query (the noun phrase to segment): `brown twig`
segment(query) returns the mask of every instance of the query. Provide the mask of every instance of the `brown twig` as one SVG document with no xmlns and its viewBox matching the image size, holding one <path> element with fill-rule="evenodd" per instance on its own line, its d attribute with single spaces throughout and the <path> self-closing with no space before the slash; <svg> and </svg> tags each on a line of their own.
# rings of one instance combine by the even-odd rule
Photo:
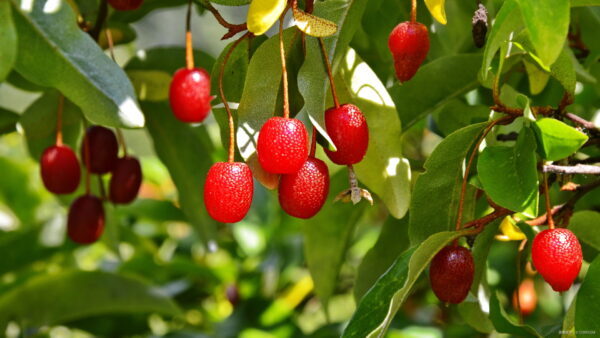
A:
<svg viewBox="0 0 600 338">
<path fill-rule="evenodd" d="M 212 5 L 209 1 L 200 1 L 201 5 L 206 8 L 210 12 L 211 12 L 219 24 L 229 30 L 220 40 L 224 40 L 232 37 L 238 33 L 242 32 L 247 30 L 247 23 L 239 24 L 232 24 L 225 20 L 221 15 L 218 10 L 214 7 Z"/>
<path fill-rule="evenodd" d="M 283 34 L 283 28 L 285 15 L 287 11 L 287 7 L 280 17 L 279 34 L 281 65 L 282 71 L 283 93 L 283 116 L 288 119 L 290 114 L 289 102 L 288 83 L 285 53 Z"/>
<path fill-rule="evenodd" d="M 411 0 L 411 22 L 414 23 L 416 22 L 417 12 L 417 1 L 415 0 Z"/>
<path fill-rule="evenodd" d="M 546 173 L 569 174 L 573 174 L 596 175 L 600 175 L 600 166 L 580 164 L 577 164 L 573 166 L 549 165 L 543 165 L 543 172 Z"/>
<path fill-rule="evenodd" d="M 486 225 L 498 219 L 509 215 L 513 213 L 513 211 L 496 205 L 493 212 L 478 219 L 465 223 L 464 228 L 474 227 L 480 232 L 484 227 Z"/>
<path fill-rule="evenodd" d="M 319 37 L 318 40 L 326 67 L 331 89 L 332 95 L 334 102 L 335 107 L 337 108 L 340 106 L 335 85 L 334 78 L 332 72 L 331 66 L 327 52 L 324 45 L 323 39 Z"/>
<path fill-rule="evenodd" d="M 592 122 L 586 120 L 575 114 L 567 112 L 563 115 L 575 123 L 587 129 L 592 130 L 596 130 L 596 132 L 599 128 Z"/>
<path fill-rule="evenodd" d="M 92 29 L 88 32 L 94 41 L 98 41 L 101 32 L 108 15 L 108 4 L 107 0 L 101 0 L 100 3 L 97 16 L 96 21 Z"/>
</svg>

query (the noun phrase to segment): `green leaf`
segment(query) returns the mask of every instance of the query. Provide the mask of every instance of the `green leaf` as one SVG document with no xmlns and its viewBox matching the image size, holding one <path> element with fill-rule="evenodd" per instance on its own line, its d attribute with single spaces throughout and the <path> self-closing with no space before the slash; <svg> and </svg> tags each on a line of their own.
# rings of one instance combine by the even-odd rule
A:
<svg viewBox="0 0 600 338">
<path fill-rule="evenodd" d="M 545 159 L 551 161 L 556 161 L 568 157 L 577 151 L 588 139 L 586 135 L 572 127 L 558 120 L 550 118 L 542 118 L 535 122 L 533 125 L 538 145 L 539 154 Z"/>
<path fill-rule="evenodd" d="M 571 0 L 570 3 L 571 7 L 575 7 L 592 6 L 600 6 L 600 0 Z"/>
<path fill-rule="evenodd" d="M 17 271 L 39 260 L 49 259 L 55 253 L 61 251 L 64 247 L 47 247 L 39 243 L 40 235 L 40 228 L 32 228 L 30 229 L 3 233 L 0 237 L 0 249 L 3 253 L 5 258 L 0 263 L 0 275 Z"/>
<path fill-rule="evenodd" d="M 451 100 L 475 88 L 478 84 L 476 75 L 481 63 L 481 54 L 460 54 L 441 57 L 428 63 L 421 68 L 412 80 L 402 84 L 397 83 L 389 90 L 394 101 L 404 129 L 407 129 L 428 114 L 433 112 Z"/>
<path fill-rule="evenodd" d="M 522 128 L 515 147 L 494 146 L 486 147 L 480 155 L 477 164 L 478 177 L 487 195 L 496 203 L 515 212 L 521 212 L 531 218 L 536 217 L 537 213 L 539 196 L 539 184 L 535 151 L 535 139 L 529 128 Z"/>
<path fill-rule="evenodd" d="M 142 105 L 146 115 L 148 131 L 153 141 L 155 151 L 160 159 L 166 166 L 178 190 L 179 203 L 189 222 L 196 227 L 204 244 L 213 245 L 216 228 L 215 223 L 207 214 L 203 201 L 203 191 L 205 176 L 212 164 L 210 158 L 206 155 L 211 153 L 212 149 L 208 149 L 203 143 L 194 128 L 177 120 L 173 115 L 167 102 L 155 103 L 144 103 Z M 201 126 L 201 131 L 205 133 L 205 127 Z"/>
<path fill-rule="evenodd" d="M 366 119 L 369 127 L 369 144 L 367 152 L 362 161 L 354 166 L 357 176 L 368 188 L 372 192 L 378 195 L 384 203 L 392 216 L 396 218 L 402 218 L 408 210 L 410 199 L 410 179 L 411 175 L 409 162 L 403 156 L 402 152 L 401 135 L 402 128 L 393 102 L 384 86 L 366 63 L 355 53 L 353 49 L 349 49 L 340 68 L 338 85 L 338 93 L 341 100 L 352 103 L 359 107 Z"/>
<path fill-rule="evenodd" d="M 210 2 L 211 2 L 222 5 L 229 6 L 238 6 L 250 4 L 251 0 L 210 0 Z"/>
<path fill-rule="evenodd" d="M 492 323 L 488 317 L 488 314 L 483 311 L 479 302 L 476 297 L 470 296 L 457 306 L 458 310 L 461 316 L 465 322 L 478 331 L 482 333 L 489 334 L 493 332 L 494 328 Z"/>
<path fill-rule="evenodd" d="M 126 72 L 135 90 L 136 94 L 140 101 L 163 101 L 168 100 L 170 85 L 172 79 L 171 74 L 163 71 L 153 70 L 131 70 Z"/>
<path fill-rule="evenodd" d="M 23 227 L 28 227 L 35 224 L 37 209 L 41 202 L 39 194 L 32 184 L 32 175 L 39 175 L 30 164 L 16 162 L 10 158 L 0 157 L 0 168 L 2 168 L 2 178 L 0 181 L 0 199 L 7 207 L 11 209 L 20 222 Z"/>
<path fill-rule="evenodd" d="M 415 245 L 423 241 L 433 234 L 442 231 L 454 229 L 459 198 L 463 176 L 463 164 L 468 151 L 473 147 L 486 124 L 481 123 L 466 127 L 455 132 L 448 136 L 437 146 L 424 165 L 426 171 L 417 178 L 413 191 L 412 200 L 410 206 L 410 212 L 409 236 L 411 243 Z"/>
<path fill-rule="evenodd" d="M 550 75 L 559 81 L 567 93 L 571 95 L 575 95 L 576 79 L 575 63 L 579 64 L 578 63 L 569 47 L 565 46 L 562 50 L 558 57 L 550 69 Z"/>
<path fill-rule="evenodd" d="M 496 234 L 497 234 L 500 223 L 500 219 L 485 226 L 484 230 L 476 237 L 472 250 L 472 254 L 475 265 L 475 270 L 474 277 L 471 289 L 471 294 L 477 295 L 480 283 L 487 268 L 487 259 Z"/>
<path fill-rule="evenodd" d="M 533 95 L 536 95 L 542 92 L 549 80 L 551 76 L 534 63 L 524 60 L 523 62 L 528 76 L 530 93 Z"/>
<path fill-rule="evenodd" d="M 600 231 L 598 231 L 598 227 L 600 224 L 600 213 L 595 211 L 585 210 L 574 213 L 569 222 L 569 229 L 576 235 L 578 239 L 600 251 Z"/>
<path fill-rule="evenodd" d="M 125 74 L 117 64 L 107 57 L 92 39 L 78 27 L 76 17 L 66 0 L 58 0 L 51 3 L 57 7 L 48 8 L 46 1 L 30 1 L 10 0 L 13 5 L 13 15 L 19 39 L 19 48 L 16 69 L 26 79 L 39 85 L 57 88 L 71 101 L 81 108 L 87 119 L 97 124 L 135 128 L 144 126 L 144 117 L 138 106 L 132 86 Z"/>
<path fill-rule="evenodd" d="M 433 235 L 419 245 L 402 253 L 384 275 L 379 278 L 375 284 L 362 299 L 344 332 L 342 337 L 383 337 L 396 313 L 409 294 L 415 282 L 428 265 L 435 254 L 453 240 L 467 234 L 473 230 L 464 230 L 457 232 L 440 232 Z"/>
<path fill-rule="evenodd" d="M 142 219 L 146 219 L 158 222 L 177 221 L 185 221 L 185 216 L 180 209 L 176 207 L 173 203 L 169 201 L 139 198 L 131 204 L 119 207 L 117 210 L 118 214 L 136 217 Z"/>
<path fill-rule="evenodd" d="M 138 52 L 135 57 L 130 60 L 125 67 L 126 72 L 139 70 L 144 71 L 162 71 L 171 75 L 178 70 L 185 67 L 185 48 L 181 47 L 159 47 Z M 215 61 L 213 57 L 202 51 L 196 49 L 193 52 L 196 67 L 204 68 L 209 72 L 212 68 Z M 216 87 L 212 88 L 212 92 L 215 92 Z"/>
<path fill-rule="evenodd" d="M 17 53 L 17 36 L 11 13 L 10 3 L 4 0 L 0 2 L 0 44 L 3 46 L 0 49 L 0 82 L 3 82 L 6 78 L 15 64 Z"/>
<path fill-rule="evenodd" d="M 157 312 L 162 314 L 175 316 L 180 315 L 181 311 L 176 304 L 161 291 L 136 278 L 121 276 L 115 274 L 97 271 L 93 272 L 73 271 L 69 271 L 56 274 L 42 274 L 3 294 L 0 298 L 0 328 L 4 330 L 9 320 L 15 320 L 26 325 L 26 327 L 34 326 L 53 325 L 87 317 L 115 313 Z"/>
<path fill-rule="evenodd" d="M 570 8 L 569 0 L 549 0 L 545 1 L 525 0 L 516 0 L 521 10 L 522 17 L 530 37 L 532 43 L 540 59 L 545 67 L 543 68 L 548 68 L 555 62 L 564 46 L 568 31 L 570 16 Z"/>
<path fill-rule="evenodd" d="M 490 112 L 490 107 L 483 105 L 469 105 L 461 100 L 459 99 L 453 99 L 436 112 L 434 116 L 433 116 L 437 126 L 444 136 L 449 135 L 454 132 L 469 125 L 476 123 L 484 122 L 488 120 Z"/>
<path fill-rule="evenodd" d="M 600 332 L 600 321 L 598 321 L 598 313 L 600 313 L 600 257 L 597 257 L 590 265 L 584 280 L 576 296 L 575 311 L 575 330 L 594 332 Z"/>
<path fill-rule="evenodd" d="M 540 337 L 542 336 L 529 326 L 516 324 L 512 319 L 510 319 L 501 305 L 498 298 L 498 292 L 496 291 L 491 293 L 490 302 L 490 314 L 489 316 L 497 332 L 501 333 L 505 333 L 521 337 Z"/>
<path fill-rule="evenodd" d="M 0 135 L 2 135 L 10 133 L 15 131 L 16 129 L 16 124 L 18 121 L 20 117 L 21 116 L 13 112 L 0 108 Z"/>
</svg>

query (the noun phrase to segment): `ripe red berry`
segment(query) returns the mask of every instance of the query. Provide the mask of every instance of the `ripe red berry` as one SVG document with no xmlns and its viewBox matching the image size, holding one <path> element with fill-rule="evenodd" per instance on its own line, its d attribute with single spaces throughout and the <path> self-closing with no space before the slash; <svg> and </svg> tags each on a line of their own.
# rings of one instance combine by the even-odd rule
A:
<svg viewBox="0 0 600 338">
<path fill-rule="evenodd" d="M 326 130 L 337 149 L 335 152 L 325 149 L 327 156 L 335 163 L 341 165 L 348 165 L 357 163 L 361 161 L 366 153 L 368 147 L 369 137 L 369 132 L 367 122 L 359 108 L 351 104 L 345 104 L 338 107 L 328 109 L 325 113 Z"/>
<path fill-rule="evenodd" d="M 109 3 L 114 9 L 122 11 L 134 10 L 138 8 L 142 5 L 143 1 L 144 0 L 108 0 Z"/>
<path fill-rule="evenodd" d="M 70 147 L 63 145 L 56 145 L 47 148 L 42 155 L 40 163 L 41 174 L 43 182 L 47 190 L 55 194 L 68 194 L 74 192 L 77 188 L 80 182 L 81 170 L 76 155 Z"/>
<path fill-rule="evenodd" d="M 390 34 L 388 41 L 388 46 L 393 56 L 397 78 L 402 82 L 410 80 L 415 74 L 426 57 L 430 46 L 427 27 L 422 24 L 417 22 L 410 22 L 406 21 L 399 24 L 394 28 Z"/>
<path fill-rule="evenodd" d="M 95 242 L 102 234 L 104 228 L 105 220 L 103 205 L 100 199 L 91 195 L 84 195 L 76 199 L 71 205 L 68 217 L 67 230 L 69 238 L 78 244 L 87 244 Z"/>
<path fill-rule="evenodd" d="M 118 157 L 118 143 L 115 135 L 113 131 L 107 128 L 100 126 L 91 126 L 87 131 L 81 146 L 81 159 L 83 164 L 87 166 L 86 157 L 87 151 L 86 149 L 88 146 L 90 154 L 89 157 L 90 172 L 96 174 L 104 174 L 112 171 Z M 88 143 L 86 148 L 86 143 Z"/>
<path fill-rule="evenodd" d="M 582 263 L 582 250 L 579 242 L 577 238 L 570 230 L 561 228 L 544 230 L 535 236 L 532 246 L 532 259 L 534 266 L 542 276 L 546 282 L 550 284 L 555 291 L 564 291 L 568 290 L 579 273 Z"/>
<path fill-rule="evenodd" d="M 526 278 L 520 285 L 518 289 L 518 295 L 520 306 L 520 311 L 523 316 L 527 316 L 532 313 L 535 309 L 537 305 L 537 296 L 534 285 L 534 281 L 530 278 Z M 516 289 L 513 295 L 513 307 L 515 311 L 519 311 L 519 307 L 517 303 L 517 294 Z"/>
<path fill-rule="evenodd" d="M 137 196 L 142 180 L 142 173 L 140 163 L 136 158 L 128 156 L 118 159 L 113 170 L 110 182 L 110 190 L 109 195 L 112 202 L 116 204 L 127 204 L 133 201 Z"/>
<path fill-rule="evenodd" d="M 259 162 L 265 171 L 276 174 L 284 174 L 293 173 L 299 170 L 304 164 L 308 156 L 308 134 L 304 125 L 300 120 L 280 117 L 272 117 L 263 125 L 260 131 L 257 143 L 257 150 Z"/>
<path fill-rule="evenodd" d="M 249 167 L 245 163 L 237 162 L 217 162 L 208 171 L 204 188 L 204 200 L 205 206 L 210 216 L 218 222 L 227 223 L 235 223 L 241 221 L 247 213 L 252 203 L 253 191 L 253 182 L 252 173 Z"/>
<path fill-rule="evenodd" d="M 206 70 L 199 68 L 188 69 L 182 68 L 175 73 L 171 82 L 169 98 L 171 107 L 174 114 L 180 121 L 190 123 L 198 123 L 203 121 L 208 115 L 211 109 L 211 101 L 213 98 L 210 94 L 210 76 Z"/>
<path fill-rule="evenodd" d="M 445 247 L 436 254 L 431 262 L 430 271 L 430 281 L 433 291 L 440 300 L 446 303 L 452 303 L 457 304 L 462 302 L 467 296 L 473 281 L 474 275 L 474 262 L 470 251 L 463 247 L 455 245 L 451 245 Z"/>
<path fill-rule="evenodd" d="M 295 217 L 307 219 L 313 217 L 322 207 L 326 201 L 329 190 L 329 174 L 327 166 L 323 161 L 313 157 L 309 157 L 300 170 L 294 173 L 282 175 L 279 184 L 279 201 L 283 210 L 290 215 Z"/>
</svg>

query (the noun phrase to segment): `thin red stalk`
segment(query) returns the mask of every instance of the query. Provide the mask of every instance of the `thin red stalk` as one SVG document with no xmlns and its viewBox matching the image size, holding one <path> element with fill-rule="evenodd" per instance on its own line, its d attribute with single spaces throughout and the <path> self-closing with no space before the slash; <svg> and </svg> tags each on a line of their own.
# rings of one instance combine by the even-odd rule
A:
<svg viewBox="0 0 600 338">
<path fill-rule="evenodd" d="M 417 1 L 415 0 L 411 0 L 411 22 L 416 22 L 417 10 Z"/>
<path fill-rule="evenodd" d="M 335 85 L 330 62 L 325 48 L 324 43 L 322 38 L 318 38 L 319 44 L 322 52 L 324 63 L 325 63 L 329 79 L 332 95 L 334 102 L 335 107 L 337 108 L 340 106 Z"/>
<path fill-rule="evenodd" d="M 286 65 L 284 44 L 283 33 L 283 28 L 285 15 L 287 11 L 286 9 L 280 16 L 279 34 L 280 48 L 281 64 L 282 68 L 283 96 L 283 114 L 284 118 L 289 118 L 290 113 L 289 104 L 288 82 Z"/>
<path fill-rule="evenodd" d="M 312 136 L 310 153 L 310 157 L 314 157 L 315 155 L 316 149 L 316 145 L 317 141 L 316 138 L 317 134 L 317 130 L 313 125 Z"/>
<path fill-rule="evenodd" d="M 186 20 L 186 69 L 193 69 L 194 67 L 193 44 L 192 44 L 191 21 L 192 4 L 192 0 L 188 0 L 188 6 Z"/>
<path fill-rule="evenodd" d="M 90 175 L 91 177 L 90 168 L 90 152 L 89 139 L 88 137 L 84 137 L 84 146 L 85 150 L 84 154 L 84 158 L 86 170 L 86 180 L 85 184 L 86 194 L 89 195 L 91 190 L 90 189 Z M 86 128 L 87 131 L 87 122 L 85 126 Z"/>
<path fill-rule="evenodd" d="M 57 112 L 56 133 L 56 141 L 55 141 L 57 146 L 62 146 L 63 143 L 62 128 L 63 111 L 64 107 L 64 97 L 61 93 L 59 96 Z"/>
</svg>

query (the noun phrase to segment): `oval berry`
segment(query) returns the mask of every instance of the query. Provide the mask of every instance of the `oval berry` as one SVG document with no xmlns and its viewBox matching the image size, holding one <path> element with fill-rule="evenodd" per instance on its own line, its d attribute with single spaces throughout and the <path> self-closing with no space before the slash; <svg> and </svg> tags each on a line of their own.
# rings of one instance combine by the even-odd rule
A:
<svg viewBox="0 0 600 338">
<path fill-rule="evenodd" d="M 537 296 L 534 285 L 534 281 L 530 278 L 526 278 L 520 285 L 518 289 L 518 294 L 519 304 L 517 304 L 517 290 L 513 294 L 513 307 L 516 311 L 520 311 L 523 316 L 527 316 L 534 312 L 536 308 L 537 304 Z"/>
<path fill-rule="evenodd" d="M 251 205 L 253 196 L 253 182 L 252 173 L 249 167 L 245 163 L 237 162 L 217 162 L 208 171 L 204 188 L 204 200 L 205 206 L 210 216 L 218 222 L 227 223 L 235 223 L 241 221 L 247 213 Z"/>
<path fill-rule="evenodd" d="M 100 126 L 93 126 L 87 129 L 87 130 L 81 146 L 81 157 L 83 165 L 87 165 L 87 161 L 89 160 L 90 172 L 96 174 L 104 174 L 112 171 L 118 157 L 118 143 L 115 135 L 113 131 L 107 128 Z M 86 158 L 87 150 L 89 146 L 89 159 Z"/>
<path fill-rule="evenodd" d="M 286 174 L 298 171 L 304 164 L 308 156 L 308 134 L 304 125 L 301 121 L 297 119 L 278 117 L 271 117 L 262 127 L 258 137 L 257 146 L 257 150 L 259 162 L 265 171 L 275 174 Z"/>
<path fill-rule="evenodd" d="M 451 245 L 445 247 L 436 254 L 431 262 L 430 271 L 430 281 L 433 291 L 440 300 L 446 303 L 452 303 L 457 304 L 462 302 L 467 296 L 473 281 L 474 275 L 474 262 L 470 251 L 463 247 L 455 245 Z"/>
<path fill-rule="evenodd" d="M 397 78 L 402 82 L 408 81 L 415 75 L 428 53 L 430 45 L 427 28 L 423 24 L 416 22 L 410 22 L 406 21 L 399 24 L 394 28 L 390 34 L 388 41 L 388 46 L 393 56 Z"/>
<path fill-rule="evenodd" d="M 118 204 L 127 204 L 132 202 L 137 197 L 142 181 L 142 173 L 140 163 L 136 158 L 128 156 L 118 159 L 113 170 L 110 182 L 110 189 L 109 194 L 111 202 Z"/>
<path fill-rule="evenodd" d="M 325 113 L 326 130 L 337 149 L 335 152 L 325 149 L 327 156 L 335 163 L 341 165 L 346 165 L 355 164 L 361 161 L 365 155 L 368 147 L 369 139 L 369 132 L 367 122 L 359 108 L 351 104 L 345 104 L 338 107 L 328 109 Z"/>
<path fill-rule="evenodd" d="M 211 86 L 210 76 L 206 70 L 199 68 L 188 69 L 184 68 L 178 70 L 174 75 L 170 87 L 169 99 L 171 107 L 174 114 L 180 121 L 188 123 L 198 123 L 203 121 L 208 115 L 211 109 L 211 101 L 213 98 L 210 94 Z"/>
<path fill-rule="evenodd" d="M 535 236 L 532 246 L 532 257 L 533 265 L 546 281 L 556 291 L 565 291 L 569 289 L 579 273 L 582 263 L 582 250 L 579 242 L 577 238 L 570 230 L 561 228 L 544 230 Z"/>
<path fill-rule="evenodd" d="M 42 180 L 47 190 L 55 194 L 68 194 L 74 192 L 77 188 L 80 182 L 81 170 L 77 157 L 70 147 L 63 145 L 56 145 L 47 148 L 43 153 L 40 162 L 40 167 Z"/>
<path fill-rule="evenodd" d="M 67 230 L 69 238 L 73 241 L 80 244 L 89 244 L 98 240 L 102 234 L 104 228 L 105 220 L 103 205 L 100 199 L 91 195 L 83 195 L 75 200 L 71 205 L 68 216 Z"/>
<path fill-rule="evenodd" d="M 326 201 L 329 190 L 329 174 L 327 166 L 323 161 L 313 157 L 309 157 L 300 170 L 294 173 L 282 175 L 279 184 L 279 201 L 282 208 L 285 212 L 292 216 L 305 219 L 311 218 L 318 213 Z"/>
<path fill-rule="evenodd" d="M 143 1 L 144 0 L 108 0 L 108 3 L 116 10 L 123 11 L 134 10 L 138 8 L 142 5 Z"/>
</svg>

